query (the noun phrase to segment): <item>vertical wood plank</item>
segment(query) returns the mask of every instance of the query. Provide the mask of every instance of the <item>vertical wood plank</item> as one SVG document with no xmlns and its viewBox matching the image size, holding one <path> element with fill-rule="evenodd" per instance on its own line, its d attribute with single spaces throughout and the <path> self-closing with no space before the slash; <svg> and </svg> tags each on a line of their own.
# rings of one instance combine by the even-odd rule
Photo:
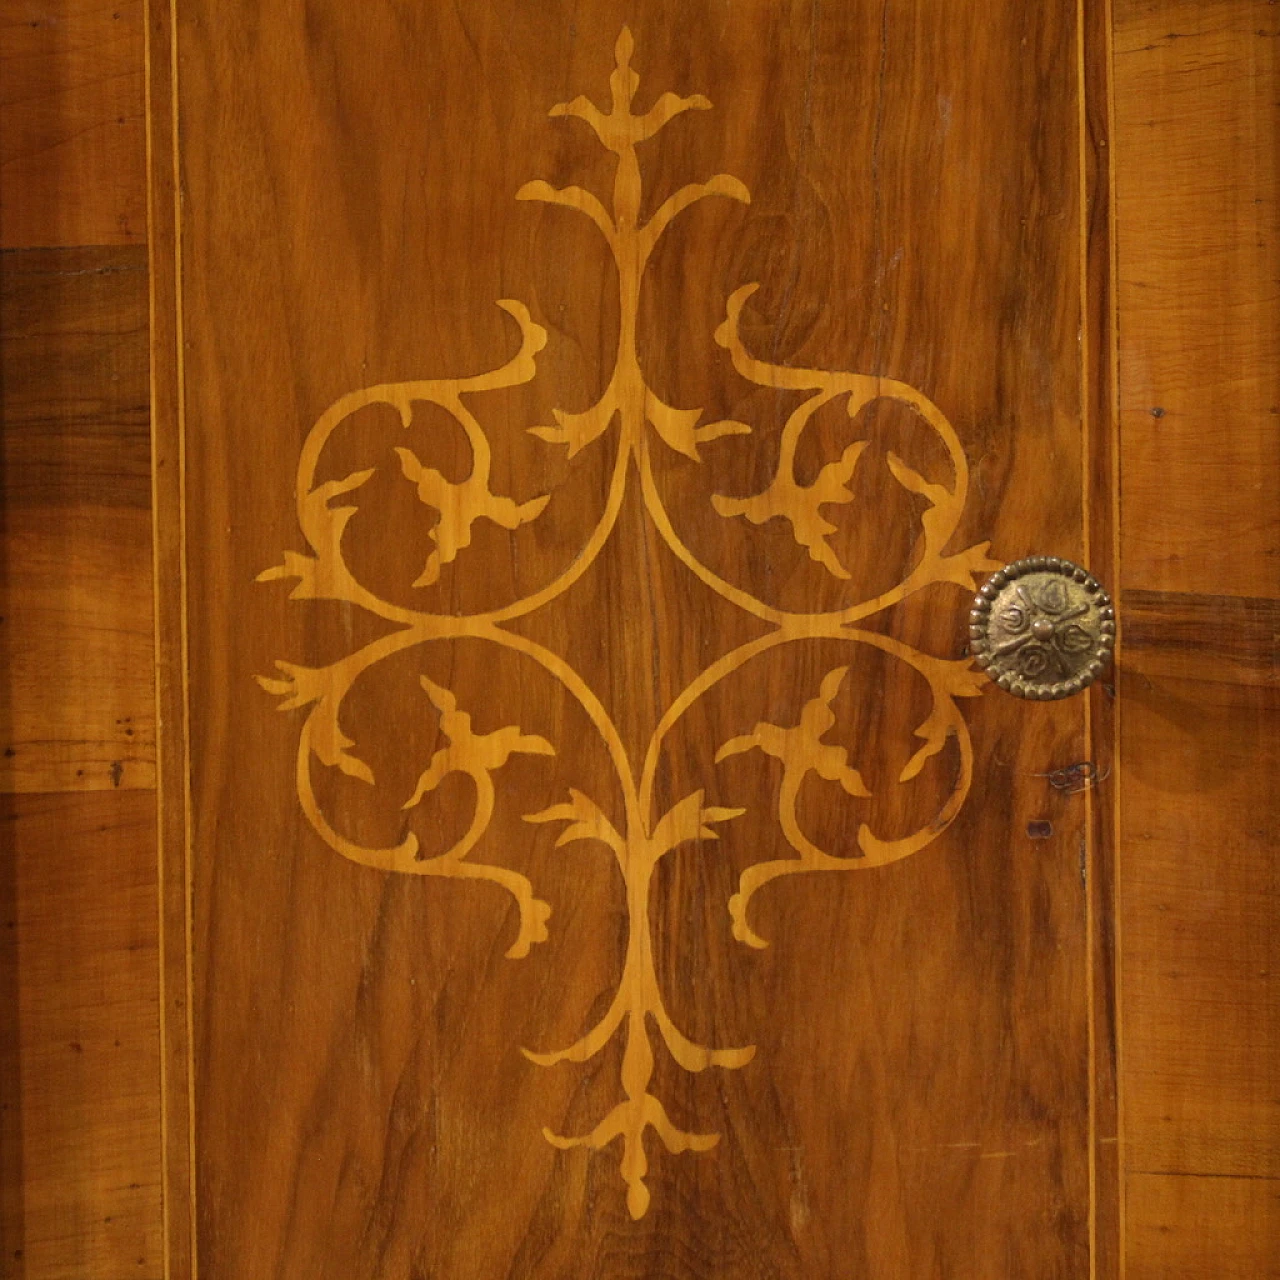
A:
<svg viewBox="0 0 1280 1280">
<path fill-rule="evenodd" d="M 1280 164 L 1280 30 L 1275 7 L 1260 0 L 1115 0 L 1116 225 L 1122 478 L 1122 621 L 1119 873 L 1128 1270 L 1131 1278 L 1274 1275 L 1279 1254 L 1270 1189 L 1280 1143 L 1280 1013 L 1274 921 L 1280 826 L 1274 782 L 1277 702 L 1276 598 L 1280 593 L 1280 513 L 1274 493 L 1280 454 L 1280 245 L 1276 230 Z"/>
<path fill-rule="evenodd" d="M 152 1280 L 161 1270 L 154 778 L 149 509 L 150 495 L 141 6 L 137 1 L 23 0 L 6 6 L 0 24 L 0 537 L 0 791 L 0 896 L 4 927 L 0 939 L 0 1272 L 17 1280 Z"/>
<path fill-rule="evenodd" d="M 1084 204 L 1081 356 L 1085 439 L 1086 560 L 1091 571 L 1104 583 L 1119 584 L 1119 464 L 1116 427 L 1113 135 L 1111 60 L 1112 14 L 1110 0 L 1079 5 L 1081 97 L 1081 179 Z M 1121 1163 L 1116 931 L 1116 787 L 1105 783 L 1086 793 L 1089 816 L 1090 1022 L 1091 1074 L 1091 1206 L 1092 1266 L 1094 1277 L 1118 1277 L 1122 1263 Z M 1099 776 L 1113 776 L 1119 741 L 1119 714 L 1112 680 L 1105 676 L 1089 690 L 1090 752 Z"/>
</svg>

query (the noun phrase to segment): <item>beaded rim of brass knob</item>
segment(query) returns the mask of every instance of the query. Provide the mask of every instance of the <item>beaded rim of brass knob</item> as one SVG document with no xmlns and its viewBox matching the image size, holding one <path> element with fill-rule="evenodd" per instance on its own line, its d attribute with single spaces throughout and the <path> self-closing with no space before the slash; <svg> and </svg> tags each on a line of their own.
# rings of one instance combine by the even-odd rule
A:
<svg viewBox="0 0 1280 1280">
<path fill-rule="evenodd" d="M 1103 672 L 1112 657 L 1116 635 L 1115 611 L 1109 594 L 1086 569 L 1060 557 L 1036 556 L 1013 562 L 992 575 L 975 596 L 970 615 L 970 648 L 976 662 L 996 685 L 1015 696 L 1036 700 L 1058 700 L 1081 692 Z"/>
</svg>

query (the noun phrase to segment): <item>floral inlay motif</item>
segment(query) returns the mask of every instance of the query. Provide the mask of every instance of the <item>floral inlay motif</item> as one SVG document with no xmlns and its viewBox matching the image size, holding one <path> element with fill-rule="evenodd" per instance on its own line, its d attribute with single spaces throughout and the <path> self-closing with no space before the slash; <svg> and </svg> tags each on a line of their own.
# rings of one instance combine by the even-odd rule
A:
<svg viewBox="0 0 1280 1280">
<path fill-rule="evenodd" d="M 300 805 L 314 831 L 331 849 L 354 862 L 386 872 L 486 881 L 509 892 L 519 912 L 509 957 L 520 958 L 548 936 L 550 909 L 522 873 L 472 860 L 492 820 L 500 774 L 514 754 L 555 757 L 556 743 L 495 719 L 484 707 L 461 708 L 454 693 L 424 677 L 420 681 L 447 744 L 436 751 L 403 808 L 425 804 L 449 774 L 465 774 L 474 788 L 474 810 L 465 834 L 447 851 L 427 852 L 412 832 L 390 847 L 368 847 L 343 834 L 318 801 L 312 772 L 322 766 L 375 786 L 374 774 L 342 727 L 342 703 L 357 679 L 378 663 L 419 646 L 467 637 L 531 659 L 558 681 L 599 733 L 622 787 L 626 818 L 619 829 L 592 797 L 566 783 L 564 801 L 524 817 L 531 824 L 563 824 L 557 843 L 593 842 L 611 857 L 626 888 L 629 934 L 622 978 L 603 1018 L 572 1046 L 524 1053 L 540 1067 L 589 1061 L 619 1032 L 625 1037 L 618 1102 L 587 1134 L 543 1133 L 558 1148 L 621 1145 L 620 1166 L 631 1216 L 641 1218 L 650 1204 L 644 1134 L 651 1128 L 669 1152 L 707 1151 L 719 1135 L 682 1129 L 652 1090 L 655 1037 L 684 1071 L 744 1068 L 756 1049 L 696 1044 L 676 1026 L 665 1005 L 654 965 L 649 898 L 659 860 L 686 842 L 714 840 L 718 826 L 744 818 L 756 797 L 735 808 L 707 804 L 698 789 L 661 814 L 654 811 L 655 778 L 665 739 L 700 698 L 756 657 L 782 646 L 816 639 L 869 647 L 910 668 L 928 684 L 933 710 L 915 732 L 922 743 L 897 780 L 906 784 L 950 744 L 957 757 L 955 785 L 941 808 L 909 836 L 882 840 L 864 821 L 855 832 L 856 848 L 833 854 L 812 844 L 796 811 L 802 782 L 811 774 L 856 799 L 872 794 L 844 748 L 824 742 L 848 665 L 830 670 L 792 725 L 763 722 L 720 746 L 716 762 L 757 749 L 782 763 L 773 815 L 794 855 L 748 868 L 728 906 L 736 939 L 754 948 L 767 945 L 748 922 L 751 899 L 769 882 L 801 872 L 845 873 L 884 866 L 922 850 L 948 828 L 966 800 L 972 777 L 972 747 L 957 700 L 980 694 L 986 679 L 968 662 L 935 657 L 858 624 L 936 583 L 975 590 L 975 575 L 994 567 L 984 543 L 950 555 L 946 550 L 965 506 L 969 474 L 962 446 L 943 412 L 918 390 L 890 377 L 773 365 L 749 353 L 738 324 L 754 283 L 732 292 L 715 339 L 741 375 L 758 386 L 806 393 L 783 428 L 774 478 L 756 496 L 713 498 L 719 516 L 758 524 L 782 516 L 797 544 L 832 577 L 848 580 L 822 509 L 854 501 L 849 485 L 867 442 L 856 441 L 805 485 L 795 470 L 799 439 L 819 408 L 845 396 L 850 420 L 881 397 L 906 405 L 941 443 L 950 461 L 951 483 L 932 483 L 894 454 L 887 461 L 896 483 L 923 501 L 919 553 L 904 580 L 874 598 L 826 612 L 795 612 L 767 602 L 711 570 L 678 535 L 655 480 L 653 453 L 666 447 L 701 463 L 700 447 L 723 436 L 752 434 L 745 422 L 703 420 L 702 410 L 666 405 L 646 384 L 635 346 L 641 282 L 657 240 L 682 211 L 711 196 L 749 204 L 751 195 L 741 181 L 724 173 L 677 190 L 644 222 L 636 151 L 681 113 L 711 108 L 707 98 L 663 93 L 643 115 L 632 111 L 638 85 L 631 33 L 624 28 L 616 44 L 610 104 L 604 111 L 584 96 L 551 108 L 550 114 L 585 124 L 617 161 L 610 208 L 589 190 L 529 181 L 515 197 L 564 207 L 591 220 L 610 248 L 620 285 L 620 326 L 613 374 L 597 404 L 528 429 L 571 460 L 613 430 L 619 441 L 602 515 L 573 562 L 549 585 L 506 606 L 472 614 L 438 613 L 389 602 L 361 582 L 344 557 L 343 534 L 356 510 L 349 498 L 373 477 L 374 467 L 318 483 L 317 467 L 336 428 L 367 405 L 391 405 L 408 428 L 418 405 L 433 405 L 454 417 L 469 441 L 473 465 L 466 479 L 453 483 L 406 448 L 396 449 L 398 469 L 439 517 L 416 586 L 427 587 L 466 552 L 480 519 L 512 531 L 541 518 L 550 494 L 519 503 L 494 491 L 490 438 L 465 397 L 532 381 L 548 335 L 519 300 L 500 301 L 520 329 L 520 348 L 500 368 L 466 377 L 382 384 L 346 394 L 320 416 L 302 446 L 296 481 L 297 518 L 310 551 L 290 552 L 258 580 L 292 580 L 291 599 L 346 601 L 391 624 L 390 632 L 320 669 L 278 662 L 279 676 L 259 678 L 283 709 L 306 708 L 297 746 L 295 785 Z M 587 572 L 615 531 L 625 492 L 636 483 L 656 534 L 705 588 L 768 625 L 767 631 L 712 662 L 666 707 L 639 762 L 630 760 L 619 731 L 595 693 L 564 657 L 506 626 L 561 597 Z M 1041 591 L 1015 619 L 1030 655 L 1048 623 L 1055 643 L 1070 650 L 1072 610 L 1057 596 Z"/>
</svg>

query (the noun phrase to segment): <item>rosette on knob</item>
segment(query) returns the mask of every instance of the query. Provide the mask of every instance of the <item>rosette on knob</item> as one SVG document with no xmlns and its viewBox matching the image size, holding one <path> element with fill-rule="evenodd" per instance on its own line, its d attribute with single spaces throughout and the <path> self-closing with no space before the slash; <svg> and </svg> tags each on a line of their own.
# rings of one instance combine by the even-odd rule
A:
<svg viewBox="0 0 1280 1280">
<path fill-rule="evenodd" d="M 1060 699 L 1081 692 L 1101 674 L 1113 655 L 1116 631 L 1114 606 L 1107 592 L 1087 570 L 1069 561 L 1053 557 L 1033 557 L 1008 564 L 985 583 L 975 598 L 970 616 L 970 649 L 977 663 L 999 687 L 1018 697 L 1040 700 Z"/>
</svg>

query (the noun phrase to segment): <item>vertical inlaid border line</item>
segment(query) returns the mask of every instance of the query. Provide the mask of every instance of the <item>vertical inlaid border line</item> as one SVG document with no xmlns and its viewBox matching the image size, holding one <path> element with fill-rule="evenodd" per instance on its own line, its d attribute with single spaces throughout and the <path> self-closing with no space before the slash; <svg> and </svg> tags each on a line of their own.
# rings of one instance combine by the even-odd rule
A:
<svg viewBox="0 0 1280 1280">
<path fill-rule="evenodd" d="M 1079 347 L 1081 453 L 1081 563 L 1092 566 L 1092 443 L 1093 435 L 1091 365 L 1089 358 L 1090 322 L 1089 236 L 1091 219 L 1091 178 L 1089 161 L 1087 0 L 1077 0 L 1076 27 L 1078 192 L 1080 342 Z M 1092 788 L 1083 788 L 1085 818 L 1081 864 L 1085 879 L 1085 920 L 1087 1128 L 1088 1242 L 1090 1280 L 1098 1279 L 1097 1202 L 1097 1033 L 1094 995 L 1096 914 L 1094 910 L 1092 884 L 1095 879 L 1096 845 L 1093 838 L 1094 809 Z M 1086 758 L 1092 758 L 1095 754 L 1091 695 L 1084 698 L 1083 721 Z"/>
<path fill-rule="evenodd" d="M 1082 534 L 1085 564 L 1110 587 L 1119 607 L 1117 421 L 1115 387 L 1115 332 L 1111 70 L 1111 0 L 1078 0 L 1081 318 Z M 1089 1202 L 1090 1276 L 1097 1280 L 1119 1280 L 1123 1272 L 1123 1213 L 1120 1162 L 1119 1019 L 1116 891 L 1117 707 L 1113 673 L 1098 682 L 1086 694 L 1085 733 L 1098 781 L 1085 793 L 1087 984 L 1089 1063 Z"/>
<path fill-rule="evenodd" d="M 1115 18 L 1115 0 L 1102 0 L 1107 146 L 1106 182 L 1107 186 L 1106 264 L 1109 275 L 1107 352 L 1109 429 L 1107 433 L 1107 459 L 1110 470 L 1110 580 L 1118 617 L 1122 617 L 1124 591 L 1121 528 L 1123 480 L 1120 443 L 1119 300 L 1116 286 L 1119 279 L 1116 187 Z M 1120 895 L 1122 850 L 1121 823 L 1123 800 L 1120 784 L 1123 743 L 1123 703 L 1119 695 L 1124 627 L 1118 626 L 1113 660 L 1112 743 L 1116 774 L 1107 833 L 1113 843 L 1110 894 L 1112 954 L 1111 986 L 1114 1004 L 1116 1239 L 1116 1276 L 1123 1280 L 1127 1270 L 1127 1188 L 1124 1089 L 1123 942 Z"/>
<path fill-rule="evenodd" d="M 185 443 L 183 437 L 183 399 L 176 0 L 147 0 L 144 12 L 149 272 L 151 471 L 157 774 L 157 873 L 159 928 L 162 1261 L 165 1280 L 195 1280 L 195 1207 L 189 850 L 191 808 L 189 763 L 186 632 Z"/>
</svg>

